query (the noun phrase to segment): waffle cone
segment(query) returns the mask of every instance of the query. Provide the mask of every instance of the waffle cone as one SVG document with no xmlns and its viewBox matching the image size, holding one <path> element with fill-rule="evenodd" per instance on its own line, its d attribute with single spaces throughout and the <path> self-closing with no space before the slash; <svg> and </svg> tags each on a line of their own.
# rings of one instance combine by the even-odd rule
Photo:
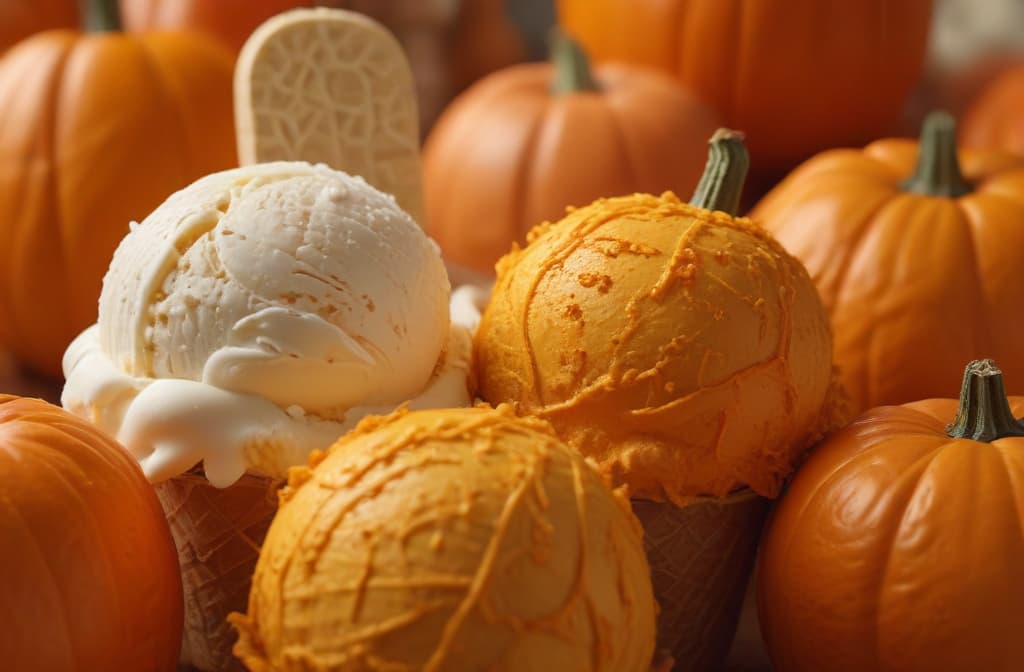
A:
<svg viewBox="0 0 1024 672">
<path fill-rule="evenodd" d="M 155 489 L 169 523 L 178 551 L 185 601 L 185 623 L 180 662 L 188 669 L 215 672 L 246 669 L 233 656 L 231 651 L 236 635 L 225 619 L 232 611 L 244 612 L 260 547 L 277 507 L 276 488 L 279 481 L 248 473 L 232 486 L 222 489 L 211 486 L 201 474 L 188 473 L 156 485 Z"/>
<path fill-rule="evenodd" d="M 632 503 L 634 511 L 644 527 L 646 548 L 655 596 L 659 606 L 657 647 L 661 656 L 674 658 L 674 666 L 660 669 L 690 672 L 721 669 L 734 636 L 745 591 L 754 562 L 758 542 L 769 502 L 748 490 L 726 498 L 700 498 L 685 506 L 634 499 Z"/>
</svg>

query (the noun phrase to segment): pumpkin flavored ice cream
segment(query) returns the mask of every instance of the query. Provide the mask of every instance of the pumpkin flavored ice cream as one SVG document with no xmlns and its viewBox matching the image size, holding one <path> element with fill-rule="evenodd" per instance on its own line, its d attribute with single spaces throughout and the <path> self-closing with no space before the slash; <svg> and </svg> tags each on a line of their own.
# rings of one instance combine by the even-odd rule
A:
<svg viewBox="0 0 1024 672">
<path fill-rule="evenodd" d="M 690 205 L 670 193 L 602 199 L 533 230 L 524 249 L 516 249 L 498 263 L 498 280 L 476 335 L 475 348 L 481 398 L 491 403 L 515 403 L 520 413 L 537 415 L 552 423 L 560 437 L 592 459 L 612 482 L 626 487 L 645 529 L 648 554 L 659 604 L 659 645 L 696 670 L 719 667 L 730 643 L 767 503 L 812 442 L 836 420 L 832 341 L 827 318 L 805 269 L 757 224 L 734 216 L 749 159 L 738 134 L 721 131 L 711 139 L 709 163 Z"/>
<path fill-rule="evenodd" d="M 315 455 L 308 468 L 294 468 L 257 564 L 247 613 L 230 617 L 241 633 L 235 651 L 251 670 L 430 670 L 437 672 L 549 670 L 563 672 L 648 672 L 654 648 L 656 611 L 640 526 L 621 493 L 614 492 L 585 459 L 558 439 L 548 422 L 515 416 L 510 407 L 479 408 L 406 411 L 366 420 L 324 454 Z"/>
</svg>

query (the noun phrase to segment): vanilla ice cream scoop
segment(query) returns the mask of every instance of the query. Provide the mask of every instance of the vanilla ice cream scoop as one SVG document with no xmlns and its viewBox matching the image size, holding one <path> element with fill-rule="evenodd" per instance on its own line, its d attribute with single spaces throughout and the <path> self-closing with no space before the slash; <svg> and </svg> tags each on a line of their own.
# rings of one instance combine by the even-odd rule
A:
<svg viewBox="0 0 1024 672">
<path fill-rule="evenodd" d="M 311 449 L 327 447 L 365 414 L 390 409 L 409 400 L 421 407 L 468 405 L 469 329 L 449 323 L 449 280 L 437 247 L 391 197 L 345 173 L 300 162 L 279 162 L 251 166 L 209 175 L 170 197 L 121 241 L 104 280 L 97 325 L 83 333 L 65 353 L 63 405 L 113 433 L 137 456 L 153 482 L 174 476 L 203 461 L 207 477 L 215 485 L 230 485 L 247 470 L 282 477 L 288 466 L 304 463 Z"/>
</svg>

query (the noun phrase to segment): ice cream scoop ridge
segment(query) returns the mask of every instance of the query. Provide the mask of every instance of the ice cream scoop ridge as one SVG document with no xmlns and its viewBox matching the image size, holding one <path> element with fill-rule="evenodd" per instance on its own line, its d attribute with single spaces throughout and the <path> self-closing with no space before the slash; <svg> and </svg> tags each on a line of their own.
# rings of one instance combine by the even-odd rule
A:
<svg viewBox="0 0 1024 672">
<path fill-rule="evenodd" d="M 156 482 L 178 475 L 202 461 L 210 483 L 228 486 L 248 471 L 281 478 L 289 466 L 304 463 L 312 449 L 325 448 L 367 414 L 386 412 L 409 400 L 413 407 L 468 405 L 467 375 L 471 346 L 468 328 L 449 321 L 449 281 L 436 246 L 390 198 L 358 178 L 321 166 L 280 161 L 210 175 L 175 194 L 127 235 L 114 255 L 101 295 L 98 323 L 81 334 L 65 353 L 63 405 L 118 437 L 140 461 L 149 479 Z"/>
<path fill-rule="evenodd" d="M 545 421 L 516 417 L 509 406 L 479 408 L 443 409 L 368 418 L 326 453 L 314 455 L 308 468 L 293 468 L 257 564 L 246 615 L 230 616 L 240 635 L 234 651 L 252 670 L 292 670 L 299 655 L 305 670 L 533 670 L 637 672 L 649 671 L 654 642 L 655 609 L 640 528 L 621 492 L 613 492 L 581 455 L 561 442 Z"/>
<path fill-rule="evenodd" d="M 793 464 L 830 422 L 821 409 L 832 392 L 831 337 L 825 314 L 804 269 L 754 222 L 682 203 L 674 194 L 640 194 L 599 200 L 531 233 L 528 247 L 513 251 L 499 262 L 497 284 L 475 340 L 482 397 L 493 403 L 514 399 L 523 410 L 551 420 L 565 440 L 597 461 L 615 482 L 628 484 L 632 496 L 682 505 L 696 495 L 722 496 L 746 486 L 764 495 L 774 495 Z"/>
</svg>

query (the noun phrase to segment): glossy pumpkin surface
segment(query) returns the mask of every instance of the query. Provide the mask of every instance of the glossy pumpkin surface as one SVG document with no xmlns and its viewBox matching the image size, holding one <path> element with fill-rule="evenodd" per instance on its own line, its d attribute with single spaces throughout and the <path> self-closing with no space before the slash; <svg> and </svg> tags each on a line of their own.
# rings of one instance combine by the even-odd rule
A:
<svg viewBox="0 0 1024 672">
<path fill-rule="evenodd" d="M 706 142 L 718 125 L 717 116 L 663 75 L 641 68 L 611 64 L 594 69 L 593 78 L 578 71 L 587 67 L 576 61 L 576 80 L 560 92 L 551 90 L 560 73 L 550 64 L 523 64 L 493 73 L 463 93 L 444 113 L 428 138 L 424 152 L 424 181 L 428 232 L 438 241 L 448 260 L 491 274 L 495 262 L 516 243 L 524 243 L 527 231 L 542 222 L 562 218 L 567 206 L 583 206 L 600 197 L 672 190 L 689 193 L 697 183 L 706 157 Z"/>
<path fill-rule="evenodd" d="M 745 133 L 754 170 L 783 167 L 826 148 L 865 142 L 886 132 L 899 115 L 907 95 L 917 79 L 923 62 L 931 13 L 932 0 L 865 0 L 824 5 L 818 0 L 558 0 L 559 19 L 569 34 L 581 40 L 597 61 L 618 60 L 657 67 L 671 74 L 720 112 L 730 126 Z"/>
<path fill-rule="evenodd" d="M 1024 415 L 1024 398 L 1014 397 L 1004 413 L 987 418 L 1010 426 L 1010 436 L 977 431 L 977 405 L 958 418 L 958 400 L 938 399 L 873 409 L 827 439 L 799 470 L 777 508 L 763 538 L 757 581 L 760 621 L 767 648 L 778 672 L 894 672 L 934 670 L 1019 671 L 1024 651 L 1024 535 L 1024 428 L 1013 418 Z"/>
<path fill-rule="evenodd" d="M 182 633 L 182 592 L 176 552 L 164 515 L 153 491 L 135 460 L 116 442 L 86 422 L 42 400 L 0 395 L 0 538 L 4 541 L 0 561 L 0 643 L 4 669 L 91 672 L 101 670 L 174 671 Z"/>
<path fill-rule="evenodd" d="M 880 140 L 860 150 L 846 149 L 825 152 L 802 164 L 756 206 L 750 216 L 775 234 L 781 243 L 805 264 L 832 319 L 836 347 L 835 363 L 858 412 L 870 407 L 949 395 L 958 388 L 959 371 L 949 366 L 985 356 L 996 358 L 1007 373 L 1011 393 L 1024 393 L 1024 351 L 1019 336 L 1024 327 L 1024 283 L 1018 270 L 1024 265 L 1024 161 L 1007 153 L 957 151 L 952 120 L 939 115 L 926 122 L 923 135 L 931 149 L 923 162 L 918 142 L 901 139 Z"/>
<path fill-rule="evenodd" d="M 23 41 L 0 60 L 0 345 L 35 370 L 59 377 L 62 353 L 73 338 L 95 320 L 101 283 L 116 245 L 129 230 L 129 222 L 141 220 L 167 196 L 205 174 L 230 167 L 236 163 L 232 107 L 232 59 L 222 45 L 195 34 L 83 34 L 72 31 L 51 31 Z"/>
</svg>

